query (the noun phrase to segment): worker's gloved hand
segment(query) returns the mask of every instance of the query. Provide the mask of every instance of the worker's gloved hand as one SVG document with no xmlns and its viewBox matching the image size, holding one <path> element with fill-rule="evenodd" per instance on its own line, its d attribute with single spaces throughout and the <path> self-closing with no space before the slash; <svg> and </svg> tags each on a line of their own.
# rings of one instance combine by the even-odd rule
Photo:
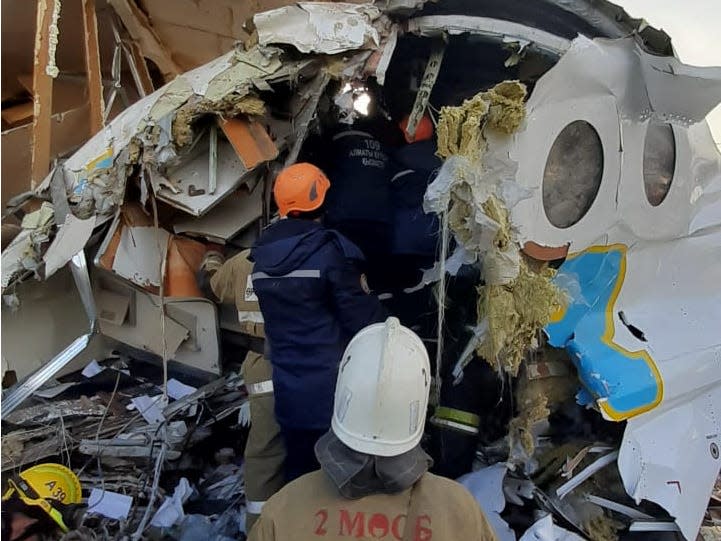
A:
<svg viewBox="0 0 721 541">
<path fill-rule="evenodd" d="M 220 269 L 225 262 L 225 256 L 218 250 L 211 248 L 206 252 L 204 257 L 196 274 L 196 279 L 201 292 L 209 299 L 219 303 L 219 300 L 213 291 L 211 284 L 211 279 L 216 272 Z"/>
<path fill-rule="evenodd" d="M 202 273 L 204 271 L 210 275 L 214 274 L 225 262 L 225 257 L 221 252 L 214 250 L 208 250 L 205 255 L 202 261 L 199 269 Z"/>
</svg>

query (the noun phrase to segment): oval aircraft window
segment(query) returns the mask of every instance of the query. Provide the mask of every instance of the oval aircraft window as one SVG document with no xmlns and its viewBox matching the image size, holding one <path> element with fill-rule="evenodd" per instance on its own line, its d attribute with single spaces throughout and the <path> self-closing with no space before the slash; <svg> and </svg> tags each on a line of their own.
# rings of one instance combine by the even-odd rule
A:
<svg viewBox="0 0 721 541">
<path fill-rule="evenodd" d="M 546 215 L 551 223 L 558 228 L 567 228 L 577 223 L 589 210 L 599 190 L 603 174 L 603 147 L 597 131 L 588 122 L 579 120 L 571 123 L 564 128 L 554 142 L 546 162 L 543 181 L 543 204 Z"/>
<path fill-rule="evenodd" d="M 647 129 L 644 146 L 643 165 L 644 186 L 647 199 L 652 206 L 659 206 L 668 194 L 674 175 L 676 156 L 676 146 L 673 131 L 670 124 L 650 123 Z"/>
</svg>

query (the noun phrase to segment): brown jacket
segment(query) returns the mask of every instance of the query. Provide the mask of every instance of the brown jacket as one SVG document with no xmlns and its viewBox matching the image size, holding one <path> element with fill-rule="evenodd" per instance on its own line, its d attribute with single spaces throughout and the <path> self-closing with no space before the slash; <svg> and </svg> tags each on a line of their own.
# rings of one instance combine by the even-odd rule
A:
<svg viewBox="0 0 721 541">
<path fill-rule="evenodd" d="M 251 277 L 253 263 L 248 260 L 250 250 L 245 250 L 225 262 L 212 276 L 210 280 L 211 289 L 219 301 L 224 304 L 235 304 L 238 311 L 242 332 L 257 337 L 264 338 L 264 329 L 259 304 L 254 292 Z"/>
<path fill-rule="evenodd" d="M 395 495 L 378 494 L 355 500 L 349 500 L 342 497 L 325 473 L 318 471 L 306 475 L 289 484 L 269 500 L 249 536 L 249 541 L 327 541 L 361 539 L 388 541 L 498 541 L 479 506 L 467 490 L 456 482 L 427 473 L 410 489 Z"/>
<path fill-rule="evenodd" d="M 249 351 L 241 369 L 249 395 L 251 424 L 245 449 L 245 481 L 247 514 L 246 523 L 248 529 L 252 527 L 266 501 L 284 486 L 284 473 L 285 449 L 274 414 L 274 400 L 272 388 L 272 366 L 263 356 Z"/>
</svg>

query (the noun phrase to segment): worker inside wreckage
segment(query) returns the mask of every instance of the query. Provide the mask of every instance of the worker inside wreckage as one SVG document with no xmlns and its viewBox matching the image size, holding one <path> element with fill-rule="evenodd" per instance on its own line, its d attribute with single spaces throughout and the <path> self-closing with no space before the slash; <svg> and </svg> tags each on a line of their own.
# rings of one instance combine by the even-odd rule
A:
<svg viewBox="0 0 721 541">
<path fill-rule="evenodd" d="M 122 112 L 67 159 L 61 160 L 31 195 L 12 199 L 3 220 L 3 394 L 2 407 L 3 539 L 342 539 L 691 539 L 720 520 L 719 466 L 721 382 L 718 365 L 719 279 L 721 160 L 703 118 L 721 99 L 721 76 L 716 68 L 691 68 L 674 59 L 668 36 L 621 14 L 613 20 L 624 32 L 532 25 L 445 12 L 441 1 L 408 18 L 409 9 L 383 12 L 373 5 L 302 3 L 254 15 L 255 34 L 224 56 L 177 77 Z M 33 369 L 18 369 L 32 319 L 75 329 L 75 334 Z M 335 35 L 318 31 L 323 24 L 336 24 Z"/>
</svg>

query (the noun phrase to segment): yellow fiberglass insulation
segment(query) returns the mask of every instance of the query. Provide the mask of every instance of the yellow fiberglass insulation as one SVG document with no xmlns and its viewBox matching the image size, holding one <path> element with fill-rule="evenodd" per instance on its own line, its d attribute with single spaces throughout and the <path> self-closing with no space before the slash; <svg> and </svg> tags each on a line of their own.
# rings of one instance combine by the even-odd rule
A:
<svg viewBox="0 0 721 541">
<path fill-rule="evenodd" d="M 191 100 L 177 111 L 172 124 L 172 135 L 176 146 L 181 148 L 191 143 L 193 139 L 192 126 L 193 122 L 199 115 L 213 113 L 231 118 L 241 115 L 258 116 L 265 114 L 265 104 L 261 99 L 251 95 L 241 95 L 232 93 L 217 101 L 211 101 L 203 99 L 195 101 Z"/>
<path fill-rule="evenodd" d="M 487 121 L 490 126 L 505 133 L 510 134 L 516 131 L 525 117 L 525 106 L 524 101 L 527 94 L 527 90 L 524 84 L 518 81 L 505 81 L 498 84 L 488 91 L 481 94 L 482 98 L 487 101 L 490 105 L 487 117 Z"/>
<path fill-rule="evenodd" d="M 578 379 L 574 372 L 570 370 L 566 374 L 529 378 L 525 362 L 521 370 L 515 396 L 517 407 L 517 415 L 509 422 L 509 434 L 512 451 L 517 441 L 527 457 L 533 456 L 535 449 L 535 441 L 532 430 L 535 424 L 548 418 L 549 414 L 565 401 L 571 399 L 575 394 L 578 388 Z M 544 363 L 548 362 L 570 366 L 571 362 L 564 352 L 555 349 L 545 348 L 537 359 Z"/>
<path fill-rule="evenodd" d="M 582 525 L 584 530 L 587 534 L 591 541 L 617 541 L 619 538 L 618 531 L 625 528 L 624 524 L 611 518 L 604 514 L 600 514 L 588 520 Z"/>
<path fill-rule="evenodd" d="M 516 376 L 520 365 L 527 351 L 535 347 L 539 330 L 550 322 L 552 314 L 562 306 L 564 296 L 552 282 L 554 270 L 547 268 L 535 273 L 521 258 L 518 276 L 509 284 L 479 286 L 479 297 L 477 309 L 478 321 L 488 318 L 489 331 L 484 341 L 476 351 L 494 367 Z"/>
<path fill-rule="evenodd" d="M 518 81 L 505 81 L 495 85 L 492 89 L 477 94 L 473 97 L 464 101 L 461 106 L 454 107 L 446 106 L 441 109 L 437 130 L 438 155 L 445 159 L 452 155 L 462 155 L 472 159 L 479 159 L 483 146 L 481 131 L 484 123 L 507 134 L 515 132 L 525 117 L 525 100 L 527 93 L 526 86 Z"/>
<path fill-rule="evenodd" d="M 438 148 L 438 155 L 445 159 L 452 155 L 462 155 L 472 159 L 477 159 L 480 155 L 482 146 L 481 135 L 482 123 L 489 109 L 489 104 L 483 99 L 482 94 L 478 94 L 472 98 L 465 100 L 461 106 L 455 107 L 446 106 L 441 109 L 437 130 Z"/>
<path fill-rule="evenodd" d="M 515 443 L 518 442 L 527 456 L 531 458 L 535 449 L 535 440 L 532 431 L 535 424 L 548 418 L 550 411 L 548 407 L 548 400 L 546 396 L 540 392 L 532 393 L 530 390 L 526 392 L 519 391 L 515 394 L 519 410 L 519 414 L 510 421 L 509 426 L 509 434 L 511 449 L 513 449 Z M 538 388 L 539 392 L 543 389 Z"/>
</svg>

